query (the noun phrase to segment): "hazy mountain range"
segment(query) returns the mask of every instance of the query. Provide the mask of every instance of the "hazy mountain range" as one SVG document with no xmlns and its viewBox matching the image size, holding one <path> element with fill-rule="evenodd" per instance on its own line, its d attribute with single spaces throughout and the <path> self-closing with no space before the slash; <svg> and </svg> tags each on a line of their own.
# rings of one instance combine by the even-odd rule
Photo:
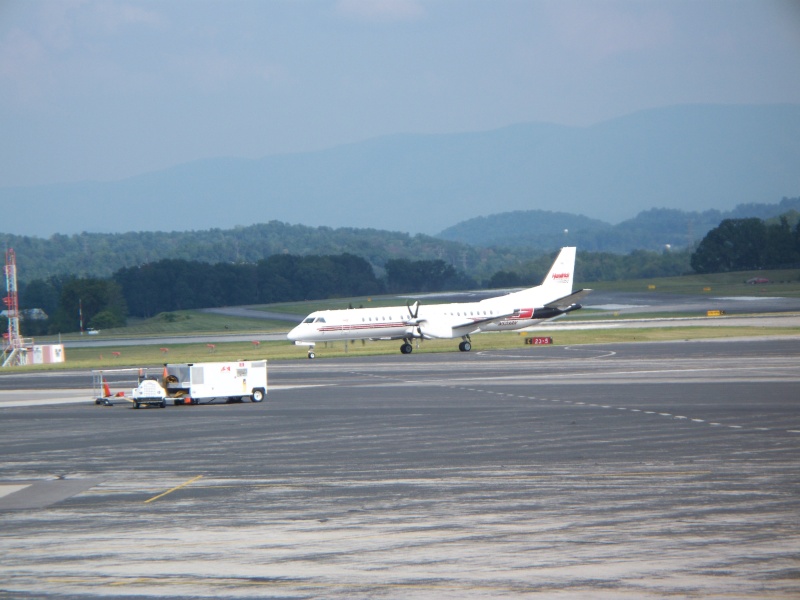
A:
<svg viewBox="0 0 800 600">
<path fill-rule="evenodd" d="M 119 269 L 170 259 L 178 259 L 208 263 L 255 263 L 274 254 L 317 255 L 350 253 L 366 259 L 380 272 L 390 259 L 442 260 L 475 279 L 483 280 L 500 270 L 514 269 L 555 251 L 563 245 L 577 245 L 580 251 L 597 251 L 627 254 L 632 250 L 647 249 L 663 253 L 667 242 L 676 250 L 701 239 L 724 218 L 758 217 L 766 220 L 787 214 L 793 227 L 800 217 L 799 197 L 772 204 L 747 204 L 723 213 L 718 211 L 691 212 L 668 209 L 652 209 L 616 225 L 578 215 L 545 211 L 517 211 L 468 220 L 444 231 L 438 236 L 372 229 L 312 227 L 275 221 L 243 227 L 176 232 L 87 233 L 41 237 L 0 234 L 0 246 L 15 248 L 20 280 L 28 281 L 66 274 L 107 277 Z"/>
<path fill-rule="evenodd" d="M 742 204 L 729 211 L 709 210 L 700 212 L 671 209 L 651 209 L 640 213 L 635 217 L 614 225 L 603 221 L 569 213 L 545 211 L 517 211 L 470 219 L 440 232 L 436 237 L 483 247 L 524 248 L 546 251 L 565 245 L 576 245 L 580 250 L 625 253 L 639 249 L 660 251 L 667 248 L 678 249 L 687 247 L 699 241 L 724 219 L 738 219 L 754 217 L 766 220 L 784 215 L 790 215 L 790 225 L 794 226 L 800 213 L 800 197 L 784 199 L 778 204 Z"/>
<path fill-rule="evenodd" d="M 150 231 L 184 231 L 243 226 L 276 220 L 313 226 L 364 228 L 432 234 L 468 219 L 501 212 L 537 210 L 580 214 L 607 223 L 619 223 L 653 207 L 696 211 L 729 210 L 738 204 L 768 202 L 800 194 L 800 105 L 744 106 L 697 105 L 648 110 L 588 127 L 571 127 L 549 124 L 520 124 L 489 132 L 433 135 L 394 135 L 317 152 L 266 157 L 258 160 L 228 158 L 208 159 L 113 182 L 88 182 L 0 189 L 0 232 L 47 237 L 55 233 Z"/>
</svg>

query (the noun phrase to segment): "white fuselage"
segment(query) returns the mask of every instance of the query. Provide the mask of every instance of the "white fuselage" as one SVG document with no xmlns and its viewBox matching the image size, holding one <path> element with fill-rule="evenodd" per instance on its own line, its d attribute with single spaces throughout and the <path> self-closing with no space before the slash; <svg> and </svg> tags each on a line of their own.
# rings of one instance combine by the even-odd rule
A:
<svg viewBox="0 0 800 600">
<path fill-rule="evenodd" d="M 423 305 L 417 303 L 407 306 L 316 311 L 307 316 L 303 322 L 289 332 L 288 339 L 297 343 L 311 346 L 318 342 L 338 340 L 373 339 L 402 339 L 406 341 L 401 350 L 404 354 L 411 351 L 409 340 L 416 338 L 429 339 L 450 339 L 460 337 L 464 340 L 459 349 L 466 351 L 470 349 L 469 337 L 472 333 L 521 329 L 579 308 L 575 302 L 589 291 L 583 290 L 572 294 L 573 277 L 576 251 L 575 247 L 564 247 L 561 251 L 541 285 L 477 302 Z M 309 357 L 313 357 L 313 352 L 309 351 Z"/>
<path fill-rule="evenodd" d="M 517 307 L 501 301 L 503 297 L 472 303 L 460 303 L 429 305 L 420 305 L 415 319 L 407 306 L 318 311 L 311 314 L 288 334 L 290 341 L 317 342 L 330 340 L 371 339 L 407 339 L 423 337 L 438 338 L 452 338 L 479 332 L 513 330 L 534 325 L 544 319 L 536 317 L 536 309 L 532 307 Z M 499 315 L 509 315 L 493 322 L 486 320 Z M 420 322 L 427 323 L 421 327 L 424 334 L 419 334 Z M 518 308 L 518 315 L 511 314 Z"/>
</svg>

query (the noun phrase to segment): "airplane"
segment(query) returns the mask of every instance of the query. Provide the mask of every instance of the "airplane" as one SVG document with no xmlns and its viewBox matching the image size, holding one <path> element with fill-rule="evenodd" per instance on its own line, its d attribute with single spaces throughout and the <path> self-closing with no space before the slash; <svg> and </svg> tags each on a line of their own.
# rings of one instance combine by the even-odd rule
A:
<svg viewBox="0 0 800 600">
<path fill-rule="evenodd" d="M 319 342 L 362 339 L 375 340 L 404 340 L 399 350 L 404 354 L 412 353 L 412 339 L 452 339 L 460 337 L 459 351 L 466 352 L 471 350 L 471 333 L 516 330 L 532 326 L 582 308 L 578 301 L 593 291 L 585 288 L 573 293 L 573 279 L 576 247 L 563 247 L 541 285 L 476 302 L 422 305 L 419 301 L 402 306 L 314 311 L 289 332 L 287 337 L 297 345 L 309 346 L 307 358 L 315 358 L 314 345 Z"/>
</svg>

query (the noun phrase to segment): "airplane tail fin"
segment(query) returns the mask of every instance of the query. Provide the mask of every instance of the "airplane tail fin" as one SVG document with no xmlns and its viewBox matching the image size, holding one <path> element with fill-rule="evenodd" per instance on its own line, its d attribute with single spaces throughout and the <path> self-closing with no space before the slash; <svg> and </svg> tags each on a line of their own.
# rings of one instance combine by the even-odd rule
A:
<svg viewBox="0 0 800 600">
<path fill-rule="evenodd" d="M 512 301 L 517 303 L 516 308 L 521 308 L 527 306 L 541 306 L 572 294 L 573 289 L 576 252 L 576 247 L 563 247 L 554 262 L 550 270 L 544 279 L 541 285 L 512 293 L 504 297 L 504 301 Z"/>
<path fill-rule="evenodd" d="M 547 275 L 543 281 L 541 287 L 544 290 L 559 292 L 555 297 L 571 295 L 573 288 L 576 251 L 576 247 L 563 247 L 560 252 Z"/>
</svg>

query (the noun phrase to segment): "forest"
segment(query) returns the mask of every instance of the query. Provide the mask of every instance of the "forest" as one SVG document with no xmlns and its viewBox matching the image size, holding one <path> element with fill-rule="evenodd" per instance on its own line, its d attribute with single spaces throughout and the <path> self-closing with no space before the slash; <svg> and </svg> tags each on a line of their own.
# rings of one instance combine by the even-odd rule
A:
<svg viewBox="0 0 800 600">
<path fill-rule="evenodd" d="M 52 276 L 23 283 L 19 287 L 21 308 L 42 308 L 50 317 L 46 320 L 23 320 L 22 327 L 25 336 L 76 331 L 82 326 L 76 315 L 82 315 L 84 326 L 100 329 L 124 326 L 128 317 L 148 318 L 164 312 L 231 305 L 256 304 L 397 293 L 433 292 L 458 289 L 501 288 L 537 285 L 551 264 L 555 253 L 548 253 L 519 263 L 510 269 L 497 271 L 484 280 L 477 280 L 443 259 L 388 259 L 379 273 L 367 258 L 348 253 L 325 255 L 300 255 L 278 253 L 252 263 L 222 262 L 211 263 L 194 260 L 166 259 L 118 269 L 108 277 Z M 626 255 L 579 251 L 576 267 L 576 278 L 580 283 L 672 276 L 693 272 L 706 273 L 756 269 L 800 267 L 800 221 L 792 227 L 785 216 L 768 222 L 755 218 L 725 220 L 705 236 L 695 249 L 656 252 L 639 249 Z"/>
<path fill-rule="evenodd" d="M 800 260 L 800 221 L 792 229 L 786 216 L 781 216 L 777 221 L 765 222 L 757 218 L 739 219 L 726 219 L 717 227 L 709 232 L 692 255 L 690 263 L 694 271 L 700 273 L 710 273 L 769 268 L 790 267 L 796 265 Z"/>
<path fill-rule="evenodd" d="M 53 276 L 109 277 L 122 268 L 151 264 L 168 259 L 209 263 L 252 264 L 277 254 L 306 255 L 328 255 L 351 254 L 365 258 L 381 277 L 389 260 L 442 260 L 477 281 L 485 281 L 501 270 L 525 271 L 528 262 L 566 245 L 578 246 L 579 250 L 624 255 L 637 250 L 649 250 L 659 253 L 669 246 L 673 252 L 690 249 L 724 219 L 758 218 L 767 220 L 787 213 L 791 227 L 800 216 L 800 198 L 785 198 L 776 204 L 745 204 L 727 212 L 711 211 L 700 213 L 661 209 L 651 209 L 614 226 L 574 215 L 537 210 L 502 214 L 465 221 L 436 236 L 371 229 L 312 227 L 274 221 L 224 230 L 131 232 L 118 234 L 86 233 L 41 238 L 0 233 L 0 245 L 15 249 L 20 280 L 28 282 Z"/>
<path fill-rule="evenodd" d="M 443 260 L 466 272 L 478 274 L 485 271 L 490 273 L 521 257 L 531 256 L 531 251 L 510 252 L 472 247 L 463 243 L 443 240 L 428 236 L 380 230 L 318 227 L 271 222 L 225 230 L 132 232 L 120 234 L 86 233 L 71 235 L 56 235 L 46 238 L 0 234 L 0 243 L 15 250 L 20 278 L 27 281 L 65 275 L 108 278 L 122 268 L 155 263 L 164 260 L 181 260 L 205 263 L 254 264 L 273 255 L 328 255 L 351 254 L 360 256 L 379 269 L 383 269 L 389 260 L 402 258 L 414 260 Z"/>
</svg>

